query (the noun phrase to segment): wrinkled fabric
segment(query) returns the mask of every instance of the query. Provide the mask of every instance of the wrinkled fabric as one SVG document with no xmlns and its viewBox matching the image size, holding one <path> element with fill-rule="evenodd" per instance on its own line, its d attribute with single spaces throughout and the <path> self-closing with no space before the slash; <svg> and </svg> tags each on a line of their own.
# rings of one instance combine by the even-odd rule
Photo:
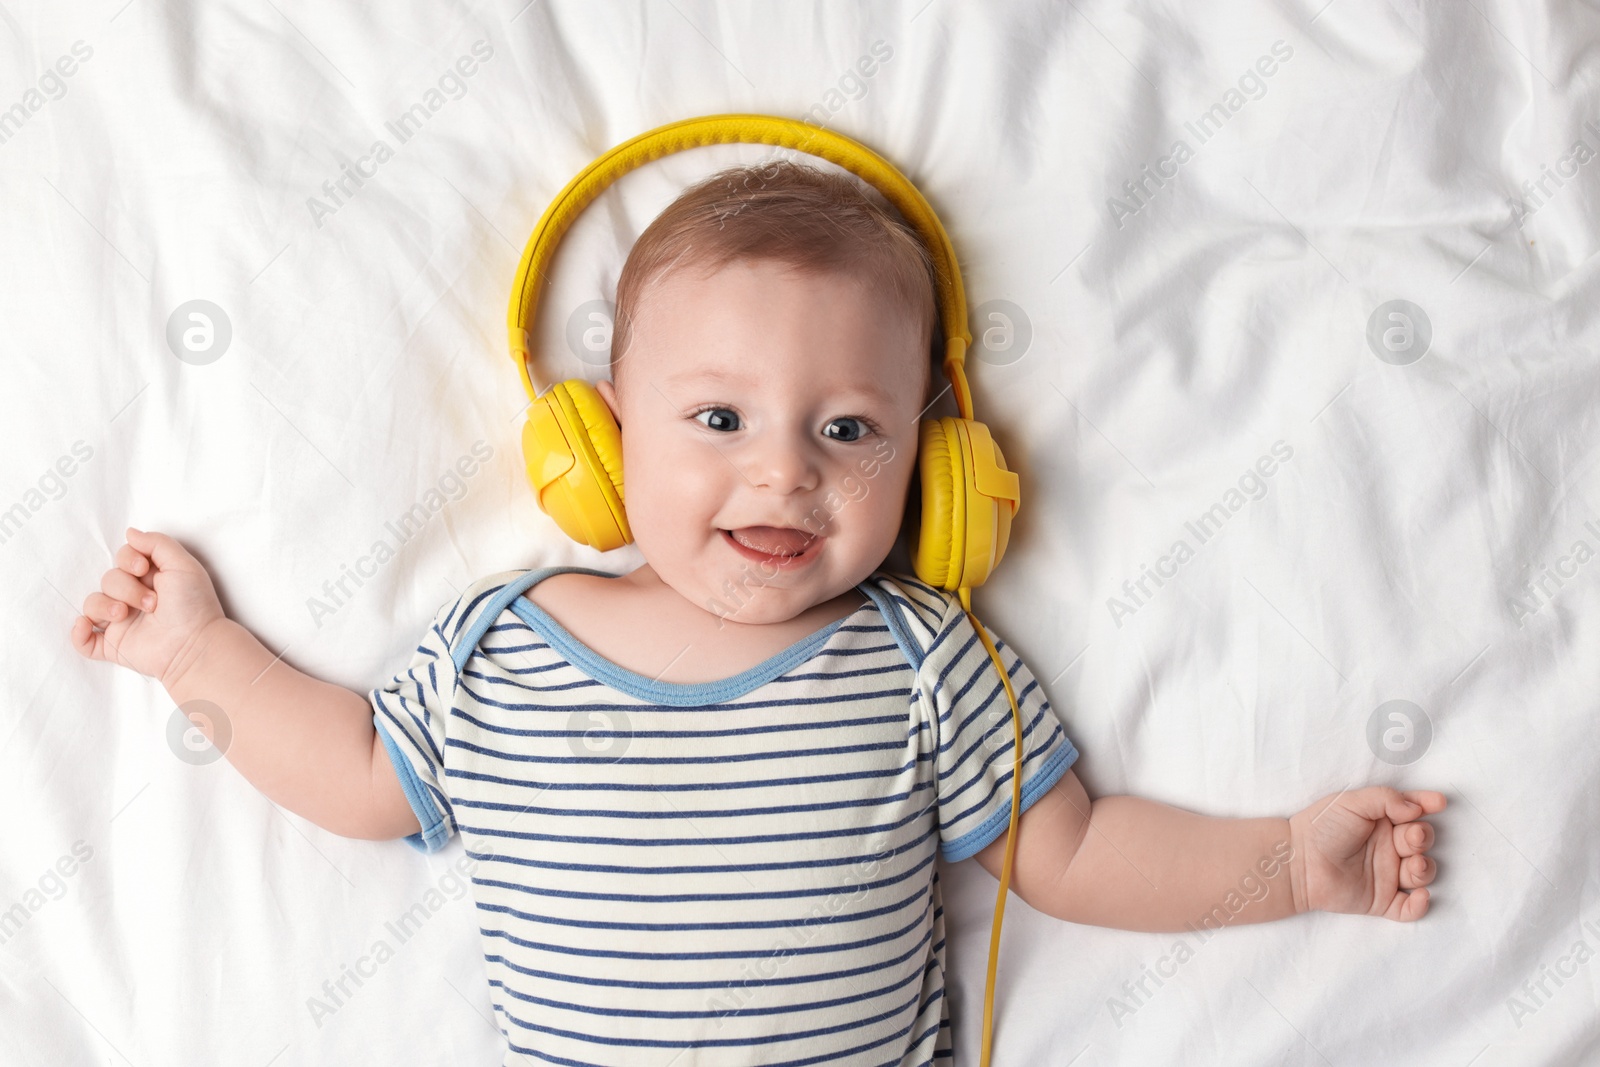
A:
<svg viewBox="0 0 1600 1067">
<path fill-rule="evenodd" d="M 114 3 L 101 8 L 13 1 L 0 10 L 0 411 L 11 434 L 0 485 L 0 573 L 10 594 L 0 712 L 0 794 L 13 818 L 0 870 L 0 1054 L 5 1063 L 494 1063 L 501 1053 L 456 843 L 437 855 L 333 835 L 267 799 L 225 759 L 196 763 L 158 683 L 74 653 L 66 634 L 130 525 L 173 534 L 210 568 L 227 610 L 288 664 L 360 695 L 400 669 L 435 608 L 486 572 L 572 563 L 625 573 L 643 561 L 633 545 L 604 556 L 569 542 L 534 503 L 518 449 L 524 397 L 506 345 L 505 301 L 525 239 L 557 191 L 598 153 L 649 128 L 695 115 L 747 111 L 803 117 L 864 141 L 914 180 L 944 221 L 965 273 L 973 401 L 1022 483 L 1006 559 L 972 604 L 1030 663 L 1082 756 L 1073 768 L 1094 797 L 1129 792 L 1214 816 L 1285 816 L 1336 790 L 1374 783 L 1443 790 L 1432 911 L 1416 925 L 1324 913 L 1202 936 L 1066 926 L 1013 899 L 1006 911 L 995 1006 L 995 1063 L 1460 1064 L 1593 1060 L 1600 917 L 1594 862 L 1600 619 L 1600 416 L 1594 274 L 1600 180 L 1595 11 L 1574 4 L 1196 6 L 1135 9 L 1092 3 L 668 4 L 512 0 L 504 6 Z M 602 376 L 607 304 L 630 242 L 681 188 L 719 167 L 787 153 L 728 144 L 660 159 L 602 194 L 565 237 L 535 329 L 543 378 Z M 943 869 L 956 1064 L 977 1064 L 995 879 L 965 861 Z M 406 913 L 425 916 L 403 942 L 388 929 Z"/>
</svg>

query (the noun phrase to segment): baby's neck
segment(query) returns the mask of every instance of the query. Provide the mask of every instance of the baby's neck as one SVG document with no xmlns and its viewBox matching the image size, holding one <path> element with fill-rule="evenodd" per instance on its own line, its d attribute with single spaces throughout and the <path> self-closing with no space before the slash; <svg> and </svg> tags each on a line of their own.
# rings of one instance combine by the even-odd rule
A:
<svg viewBox="0 0 1600 1067">
<path fill-rule="evenodd" d="M 867 601 L 867 597 L 854 587 L 831 599 L 811 604 L 787 619 L 758 621 L 753 611 L 741 611 L 738 603 L 726 597 L 714 605 L 698 604 L 664 581 L 649 563 L 645 563 L 616 579 L 637 601 L 640 610 L 691 633 L 745 629 L 750 630 L 773 626 L 800 627 L 819 627 L 834 619 L 846 616 Z"/>
<path fill-rule="evenodd" d="M 809 607 L 785 621 L 768 623 L 740 622 L 700 608 L 665 583 L 652 569 L 641 568 L 622 576 L 601 578 L 580 573 L 555 574 L 534 585 L 527 596 L 579 641 L 600 656 L 625 669 L 659 681 L 683 684 L 724 681 L 741 673 L 867 605 L 871 600 L 855 586 L 837 597 Z"/>
</svg>

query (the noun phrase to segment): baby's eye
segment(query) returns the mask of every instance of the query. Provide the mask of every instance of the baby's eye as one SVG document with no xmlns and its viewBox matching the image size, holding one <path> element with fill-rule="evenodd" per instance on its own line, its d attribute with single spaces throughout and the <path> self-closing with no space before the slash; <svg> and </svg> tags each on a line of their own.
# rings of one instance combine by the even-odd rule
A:
<svg viewBox="0 0 1600 1067">
<path fill-rule="evenodd" d="M 855 417 L 841 417 L 830 422 L 829 427 L 843 424 L 845 428 L 843 436 L 828 434 L 832 439 L 847 442 L 852 442 L 873 431 L 873 427 L 863 419 Z"/>
<path fill-rule="evenodd" d="M 707 421 L 703 423 L 712 429 L 723 431 L 730 431 L 738 429 L 738 415 L 730 409 L 719 407 L 708 407 L 694 414 L 694 418 L 699 420 L 702 415 L 712 415 L 718 420 L 714 422 Z"/>
</svg>

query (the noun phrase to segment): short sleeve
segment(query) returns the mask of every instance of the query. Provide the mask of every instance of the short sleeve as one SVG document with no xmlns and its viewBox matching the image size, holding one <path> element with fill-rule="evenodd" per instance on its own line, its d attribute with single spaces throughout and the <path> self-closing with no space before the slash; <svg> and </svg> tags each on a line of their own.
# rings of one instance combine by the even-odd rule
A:
<svg viewBox="0 0 1600 1067">
<path fill-rule="evenodd" d="M 453 809 L 441 785 L 449 713 L 457 685 L 457 672 L 445 634 L 453 632 L 464 597 L 441 608 L 413 653 L 409 666 L 367 696 L 374 710 L 374 724 L 396 772 L 405 795 L 421 826 L 421 831 L 403 838 L 416 849 L 427 854 L 442 849 L 457 827 Z"/>
<path fill-rule="evenodd" d="M 1010 822 L 1015 761 L 1015 733 L 1010 702 L 992 658 L 959 602 L 954 602 L 926 656 L 917 680 L 936 717 L 936 791 L 941 851 L 947 862 L 968 858 L 1004 834 Z M 1064 775 L 1080 754 L 1067 737 L 1036 678 L 1014 650 L 988 625 L 984 627 L 1008 673 L 1021 715 L 1024 756 L 1021 799 L 1023 813 Z"/>
</svg>

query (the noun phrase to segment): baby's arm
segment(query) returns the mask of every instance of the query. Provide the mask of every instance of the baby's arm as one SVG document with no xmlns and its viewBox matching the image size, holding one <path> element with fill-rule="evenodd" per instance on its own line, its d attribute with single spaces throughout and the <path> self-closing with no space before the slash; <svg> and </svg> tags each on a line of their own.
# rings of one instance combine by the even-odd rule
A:
<svg viewBox="0 0 1600 1067">
<path fill-rule="evenodd" d="M 186 708 L 191 720 L 243 775 L 272 801 L 340 836 L 371 839 L 399 837 L 420 830 L 372 722 L 373 712 L 363 694 L 318 680 L 288 666 L 241 625 L 225 617 L 203 566 L 172 537 L 128 528 L 128 539 L 102 580 L 102 592 L 89 595 L 72 631 L 73 644 L 83 656 L 117 662 L 159 680 L 180 709 L 192 701 L 208 701 L 222 711 L 230 735 L 219 739 L 212 715 Z"/>
<path fill-rule="evenodd" d="M 1419 816 L 1443 810 L 1447 802 L 1438 792 L 1371 787 L 1331 794 L 1290 818 L 1229 819 L 1203 816 L 1135 796 L 1109 796 L 1091 802 L 1076 775 L 1070 771 L 1019 817 L 1012 887 L 1032 908 L 1066 921 L 1140 931 L 1182 931 L 1209 921 L 1211 927 L 1270 921 L 1313 909 L 1373 915 L 1400 921 L 1418 920 L 1426 911 L 1437 864 L 1424 853 L 1434 844 L 1434 829 Z M 1004 834 L 975 856 L 996 878 L 1000 877 L 1006 844 Z"/>
<path fill-rule="evenodd" d="M 336 834 L 350 838 L 384 839 L 418 832 L 420 828 L 374 727 L 372 708 L 363 694 L 315 679 L 285 664 L 239 623 L 222 616 L 200 633 L 191 651 L 161 683 L 179 708 L 196 699 L 216 704 L 227 717 L 232 731 L 223 753 L 233 766 L 273 802 Z M 213 744 L 218 743 L 206 718 L 194 720 Z"/>
</svg>

